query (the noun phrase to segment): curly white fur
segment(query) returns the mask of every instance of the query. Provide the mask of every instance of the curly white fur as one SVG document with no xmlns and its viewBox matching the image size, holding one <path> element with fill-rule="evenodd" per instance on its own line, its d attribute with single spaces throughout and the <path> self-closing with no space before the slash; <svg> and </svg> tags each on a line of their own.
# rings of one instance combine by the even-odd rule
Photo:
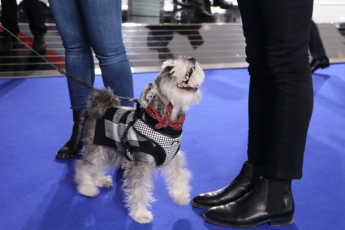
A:
<svg viewBox="0 0 345 230">
<path fill-rule="evenodd" d="M 104 174 L 113 167 L 120 168 L 124 170 L 123 190 L 125 195 L 125 203 L 129 211 L 129 215 L 137 222 L 143 224 L 152 222 L 153 217 L 152 213 L 148 210 L 154 200 L 153 193 L 153 176 L 157 174 L 157 169 L 155 159 L 149 154 L 138 152 L 133 153 L 134 161 L 127 161 L 122 153 L 110 148 L 93 144 L 95 132 L 96 121 L 105 114 L 108 108 L 119 106 L 119 100 L 113 95 L 111 90 L 107 88 L 101 91 L 95 91 L 90 99 L 88 103 L 89 118 L 85 126 L 84 133 L 84 143 L 85 145 L 83 158 L 75 163 L 76 172 L 74 177 L 77 184 L 77 188 L 78 192 L 86 196 L 92 197 L 98 195 L 99 191 L 98 187 L 108 187 L 112 186 L 112 178 Z M 200 85 L 204 79 L 204 74 L 199 63 L 192 58 L 188 57 L 181 57 L 177 60 L 169 60 L 163 63 L 162 70 L 155 80 L 144 88 L 140 98 L 141 104 L 145 107 L 149 102 L 153 102 L 155 109 L 163 115 L 169 102 L 173 104 L 173 110 L 171 120 L 176 120 L 179 115 L 189 109 L 191 105 L 199 103 L 201 96 L 200 90 L 192 89 L 182 89 L 176 86 L 182 82 L 185 77 L 188 70 L 193 66 L 194 70 L 187 84 Z M 176 203 L 180 205 L 187 205 L 190 201 L 190 197 L 191 185 L 190 187 L 191 172 L 186 168 L 187 164 L 184 152 L 178 151 L 175 157 L 165 166 L 161 170 L 166 182 L 169 194 Z"/>
</svg>

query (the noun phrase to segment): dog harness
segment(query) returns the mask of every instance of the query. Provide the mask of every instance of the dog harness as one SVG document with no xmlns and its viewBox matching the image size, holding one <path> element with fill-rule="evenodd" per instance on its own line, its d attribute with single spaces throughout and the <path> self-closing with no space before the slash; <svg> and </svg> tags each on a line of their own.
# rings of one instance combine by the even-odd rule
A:
<svg viewBox="0 0 345 230">
<path fill-rule="evenodd" d="M 102 118 L 98 119 L 96 123 L 95 134 L 93 144 L 107 146 L 123 153 L 128 160 L 135 160 L 134 150 L 146 153 L 154 157 L 157 167 L 161 167 L 169 163 L 174 157 L 179 150 L 182 138 L 182 126 L 185 118 L 185 114 L 183 114 L 174 122 L 169 122 L 172 109 L 172 105 L 170 103 L 162 119 L 160 115 L 153 106 L 149 104 L 146 109 L 142 108 L 117 107 L 108 109 Z"/>
</svg>

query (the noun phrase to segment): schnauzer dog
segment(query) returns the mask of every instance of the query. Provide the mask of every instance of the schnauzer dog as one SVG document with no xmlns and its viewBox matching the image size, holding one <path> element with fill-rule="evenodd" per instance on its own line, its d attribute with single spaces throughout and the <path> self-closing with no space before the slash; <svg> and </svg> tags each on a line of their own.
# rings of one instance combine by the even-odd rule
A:
<svg viewBox="0 0 345 230">
<path fill-rule="evenodd" d="M 182 136 L 182 126 L 186 116 L 185 112 L 191 106 L 200 102 L 202 93 L 198 89 L 205 77 L 202 68 L 195 58 L 185 56 L 175 60 L 168 60 L 163 63 L 161 71 L 154 81 L 146 86 L 140 96 L 140 107 L 138 101 L 137 108 L 120 106 L 118 97 L 114 96 L 110 88 L 94 91 L 88 102 L 89 117 L 86 123 L 84 131 L 84 153 L 82 159 L 76 161 L 76 170 L 75 179 L 79 193 L 91 197 L 98 195 L 99 191 L 98 187 L 112 187 L 112 177 L 105 174 L 113 167 L 123 170 L 124 183 L 122 188 L 124 192 L 126 205 L 133 220 L 142 224 L 151 222 L 154 216 L 148 209 L 153 201 L 153 183 L 152 178 L 157 168 L 160 168 L 166 182 L 169 194 L 175 202 L 181 205 L 189 204 L 191 187 L 189 183 L 192 174 L 186 167 L 185 153 L 179 150 Z"/>
</svg>

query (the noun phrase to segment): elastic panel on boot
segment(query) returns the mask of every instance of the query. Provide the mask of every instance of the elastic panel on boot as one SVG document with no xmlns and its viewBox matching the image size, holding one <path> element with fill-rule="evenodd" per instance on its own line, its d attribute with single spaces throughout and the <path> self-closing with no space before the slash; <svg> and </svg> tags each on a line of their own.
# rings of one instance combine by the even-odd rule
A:
<svg viewBox="0 0 345 230">
<path fill-rule="evenodd" d="M 279 181 L 277 182 L 269 182 L 268 194 L 267 211 L 270 214 L 276 214 L 284 212 L 286 210 L 286 206 L 284 197 L 285 191 L 285 187 L 286 181 Z"/>
</svg>

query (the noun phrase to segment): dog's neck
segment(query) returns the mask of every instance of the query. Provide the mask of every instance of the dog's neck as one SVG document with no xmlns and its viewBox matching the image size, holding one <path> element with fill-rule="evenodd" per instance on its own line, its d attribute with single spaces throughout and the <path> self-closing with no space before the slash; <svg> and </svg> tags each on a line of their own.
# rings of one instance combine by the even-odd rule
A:
<svg viewBox="0 0 345 230">
<path fill-rule="evenodd" d="M 153 97 L 149 103 L 149 104 L 153 105 L 153 106 L 157 112 L 162 116 L 160 117 L 164 117 L 167 109 L 167 106 L 172 103 L 166 98 L 159 95 L 157 94 L 153 96 Z M 172 111 L 170 116 L 170 120 L 172 121 L 176 121 L 184 112 L 179 106 L 173 105 L 172 107 Z"/>
<path fill-rule="evenodd" d="M 162 105 L 164 104 L 155 102 L 155 100 L 152 100 L 147 106 L 145 109 L 147 114 L 158 122 L 154 127 L 156 129 L 164 128 L 169 127 L 176 131 L 180 131 L 181 130 L 186 116 L 184 112 L 180 109 L 179 110 L 183 112 L 182 113 L 178 111 L 175 107 L 175 112 L 173 106 L 170 101 L 167 105 Z"/>
</svg>

